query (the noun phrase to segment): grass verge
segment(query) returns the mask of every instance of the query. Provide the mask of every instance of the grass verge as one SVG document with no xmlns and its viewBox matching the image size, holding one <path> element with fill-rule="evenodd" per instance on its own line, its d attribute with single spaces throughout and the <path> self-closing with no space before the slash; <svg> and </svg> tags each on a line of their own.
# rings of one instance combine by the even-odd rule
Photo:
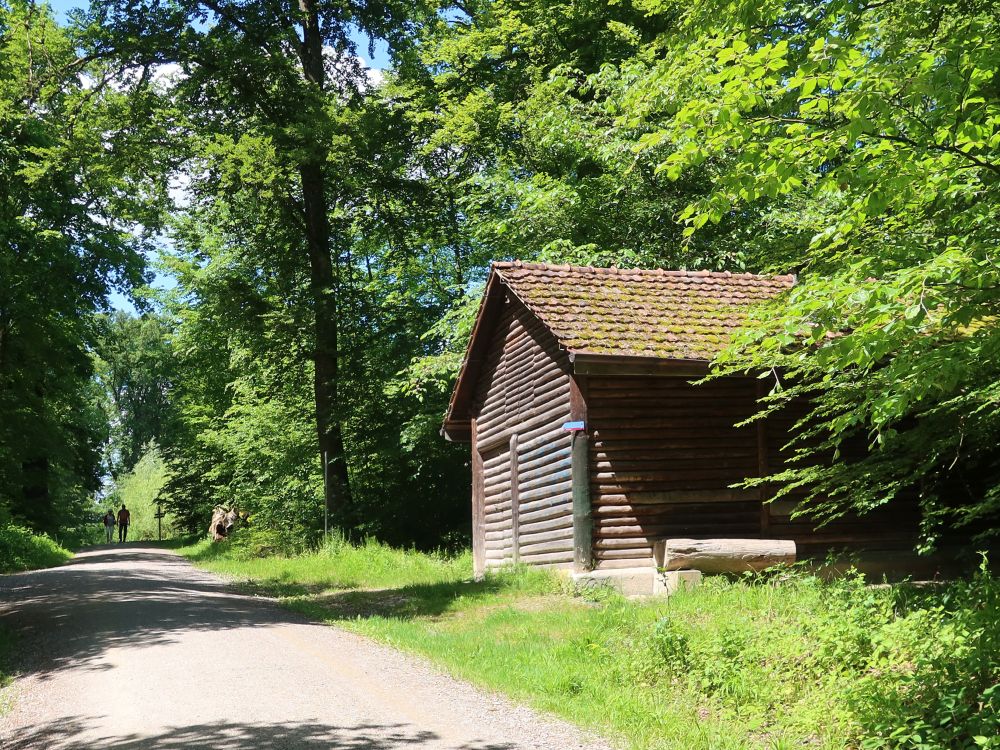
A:
<svg viewBox="0 0 1000 750">
<path fill-rule="evenodd" d="M 450 557 L 395 550 L 371 542 L 359 547 L 342 544 L 302 556 L 254 558 L 237 549 L 203 543 L 180 550 L 199 564 L 279 598 L 290 608 L 428 657 L 459 676 L 603 733 L 627 747 L 696 750 L 780 750 L 805 747 L 832 750 L 895 748 L 980 750 L 1000 747 L 1000 583 L 984 570 L 972 580 L 931 588 L 902 585 L 871 588 L 858 575 L 827 583 L 803 574 L 732 581 L 713 577 L 698 589 L 663 600 L 628 601 L 606 589 L 577 597 L 557 578 L 536 570 L 511 570 L 471 582 L 469 555 Z"/>
<path fill-rule="evenodd" d="M 37 535 L 22 527 L 10 525 L 0 527 L 0 573 L 17 572 L 60 565 L 70 559 L 73 554 L 46 535 Z"/>
<path fill-rule="evenodd" d="M 12 681 L 14 676 L 11 666 L 11 657 L 16 646 L 14 634 L 0 624 L 0 717 L 9 712 L 12 704 L 12 700 L 6 689 Z"/>
</svg>

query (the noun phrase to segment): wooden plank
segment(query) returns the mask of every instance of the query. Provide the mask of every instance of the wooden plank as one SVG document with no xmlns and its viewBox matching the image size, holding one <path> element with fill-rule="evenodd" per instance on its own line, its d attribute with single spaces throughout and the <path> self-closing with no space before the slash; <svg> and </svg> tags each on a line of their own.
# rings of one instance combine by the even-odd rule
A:
<svg viewBox="0 0 1000 750">
<path fill-rule="evenodd" d="M 522 505 L 521 514 L 521 522 L 523 526 L 539 523 L 543 523 L 552 520 L 561 520 L 565 519 L 568 524 L 572 526 L 572 508 L 571 501 L 564 501 L 551 504 L 547 504 L 533 511 L 527 511 Z"/>
<path fill-rule="evenodd" d="M 573 553 L 573 540 L 569 538 L 560 538 L 556 537 L 544 541 L 524 546 L 523 553 L 525 556 L 539 554 L 562 552 Z"/>
<path fill-rule="evenodd" d="M 648 560 L 652 560 L 652 545 L 643 548 L 623 549 L 617 549 L 613 550 L 605 549 L 595 549 L 593 554 L 596 560 L 608 560 L 619 559 L 638 560 L 636 559 Z"/>
<path fill-rule="evenodd" d="M 601 492 L 595 499 L 595 503 L 606 504 L 640 505 L 682 503 L 720 503 L 749 502 L 758 500 L 756 490 L 722 487 L 709 489 L 685 489 L 624 492 Z"/>
<path fill-rule="evenodd" d="M 763 477 L 769 475 L 767 423 L 765 419 L 758 419 L 756 423 L 757 477 Z M 760 534 L 765 535 L 769 534 L 770 512 L 765 503 L 769 498 L 769 491 L 763 486 L 759 486 L 758 491 L 761 502 L 760 525 Z M 758 380 L 755 385 L 755 396 L 758 401 L 766 395 L 767 386 L 764 380 Z"/>
<path fill-rule="evenodd" d="M 566 511 L 548 518 L 534 519 L 528 522 L 522 516 L 520 530 L 521 528 L 522 538 L 526 538 L 527 536 L 544 531 L 571 529 L 573 522 L 572 515 Z"/>
<path fill-rule="evenodd" d="M 524 562 L 534 565 L 557 564 L 565 564 L 572 565 L 573 561 L 573 552 L 570 550 L 561 552 L 538 554 L 524 554 Z"/>
<path fill-rule="evenodd" d="M 572 433 L 572 447 L 571 482 L 573 502 L 573 532 L 574 566 L 577 571 L 586 571 L 593 567 L 592 523 L 590 485 L 589 437 L 587 430 Z M 586 394 L 587 380 L 579 375 L 571 379 L 570 392 L 570 421 L 588 422 L 588 407 Z"/>
<path fill-rule="evenodd" d="M 543 505 L 551 502 L 553 498 L 561 497 L 566 493 L 570 492 L 572 488 L 570 481 L 559 481 L 547 486 L 539 487 L 535 489 L 523 491 L 521 495 L 522 510 L 529 508 L 534 509 Z"/>
<path fill-rule="evenodd" d="M 652 567 L 652 552 L 650 548 L 649 554 L 644 557 L 632 558 L 604 558 L 596 560 L 595 565 L 595 569 L 600 570 L 628 568 Z"/>
<path fill-rule="evenodd" d="M 669 523 L 660 524 L 656 523 L 646 524 L 635 523 L 631 525 L 609 526 L 602 524 L 595 526 L 594 533 L 595 541 L 599 539 L 626 538 L 659 538 L 670 532 L 671 527 Z M 628 519 L 634 521 L 638 519 Z"/>
<path fill-rule="evenodd" d="M 512 545 L 513 558 L 516 565 L 519 560 L 519 476 L 518 453 L 518 437 L 516 433 L 510 437 L 509 450 L 510 461 L 511 513 Z"/>
<path fill-rule="evenodd" d="M 472 442 L 472 523 L 473 537 L 472 541 L 474 576 L 479 579 L 485 571 L 485 489 L 483 475 L 483 462 L 482 455 L 476 447 L 476 418 L 471 420 Z"/>
<path fill-rule="evenodd" d="M 614 538 L 600 537 L 594 540 L 594 550 L 638 549 L 647 549 L 654 544 L 655 539 L 638 536 L 636 537 Z"/>
</svg>

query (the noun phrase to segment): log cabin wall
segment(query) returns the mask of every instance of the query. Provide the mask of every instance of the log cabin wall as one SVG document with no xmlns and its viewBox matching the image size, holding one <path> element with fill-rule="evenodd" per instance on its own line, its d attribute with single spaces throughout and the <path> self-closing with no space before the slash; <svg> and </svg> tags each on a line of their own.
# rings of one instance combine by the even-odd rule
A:
<svg viewBox="0 0 1000 750">
<path fill-rule="evenodd" d="M 807 493 L 801 488 L 763 505 L 763 536 L 792 539 L 797 543 L 799 559 L 825 557 L 829 551 L 846 549 L 873 552 L 912 553 L 918 538 L 920 513 L 915 493 L 898 499 L 884 508 L 872 511 L 862 516 L 848 515 L 817 528 L 817 522 L 807 516 L 792 517 L 793 511 Z M 801 403 L 785 408 L 758 424 L 766 449 L 764 470 L 768 473 L 780 471 L 788 465 L 793 450 L 785 447 L 796 423 L 808 413 L 807 404 Z M 841 447 L 841 454 L 848 459 L 864 455 L 865 445 L 859 442 Z M 771 496 L 765 488 L 762 494 L 766 499 Z"/>
<path fill-rule="evenodd" d="M 685 377 L 595 376 L 587 378 L 587 401 L 590 437 L 591 487 L 595 563 L 597 568 L 634 567 L 652 564 L 652 544 L 659 537 L 759 537 L 762 511 L 758 490 L 734 490 L 728 486 L 758 472 L 759 463 L 756 427 L 734 428 L 755 409 L 755 381 L 731 378 L 694 386 Z"/>
<path fill-rule="evenodd" d="M 631 567 L 652 564 L 652 542 L 663 537 L 792 539 L 796 542 L 799 558 L 822 558 L 830 551 L 901 552 L 913 549 L 919 516 L 915 503 L 898 503 L 860 517 L 850 515 L 819 528 L 810 517 L 790 518 L 804 491 L 765 504 L 771 493 L 765 488 L 746 490 L 729 487 L 747 478 L 782 470 L 792 453 L 786 448 L 793 425 L 807 412 L 803 404 L 743 428 L 733 427 L 756 411 L 760 381 L 730 377 L 694 386 L 687 377 L 591 376 L 588 380 L 587 401 L 591 436 L 590 465 L 595 563 L 598 568 Z"/>
<path fill-rule="evenodd" d="M 474 553 L 477 571 L 515 562 L 558 567 L 571 567 L 574 560 L 571 471 L 571 434 L 562 429 L 570 414 L 570 382 L 568 358 L 545 327 L 520 304 L 507 298 L 492 336 L 489 350 L 478 379 L 473 404 L 473 483 Z"/>
</svg>

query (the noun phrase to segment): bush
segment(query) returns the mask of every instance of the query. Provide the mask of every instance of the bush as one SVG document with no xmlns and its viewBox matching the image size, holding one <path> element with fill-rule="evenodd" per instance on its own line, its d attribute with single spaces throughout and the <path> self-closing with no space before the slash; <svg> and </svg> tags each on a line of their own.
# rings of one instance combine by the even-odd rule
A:
<svg viewBox="0 0 1000 750">
<path fill-rule="evenodd" d="M 677 691 L 693 696 L 693 703 L 757 725 L 762 731 L 775 732 L 780 725 L 800 740 L 821 726 L 830 743 L 866 750 L 969 750 L 1000 749 L 1000 582 L 983 567 L 973 579 L 932 586 L 871 586 L 858 574 L 825 583 L 809 575 L 794 575 L 781 582 L 707 580 L 699 590 L 671 598 L 668 612 L 646 627 L 645 639 L 629 642 L 619 633 L 610 651 L 630 650 L 624 678 L 646 686 L 666 681 Z"/>
<path fill-rule="evenodd" d="M 12 525 L 0 527 L 0 573 L 8 573 L 60 565 L 72 557 L 72 553 L 59 545 L 46 535 L 37 535 L 25 528 Z"/>
</svg>

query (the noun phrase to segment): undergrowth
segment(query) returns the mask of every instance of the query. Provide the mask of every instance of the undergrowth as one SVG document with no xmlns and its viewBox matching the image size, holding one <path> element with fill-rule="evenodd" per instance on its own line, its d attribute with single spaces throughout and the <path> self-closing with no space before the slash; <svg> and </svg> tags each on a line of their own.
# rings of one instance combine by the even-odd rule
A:
<svg viewBox="0 0 1000 750">
<path fill-rule="evenodd" d="M 28 529 L 13 525 L 0 526 L 0 573 L 17 572 L 60 565 L 72 557 L 72 553 L 47 536 L 34 534 Z"/>
<path fill-rule="evenodd" d="M 325 549 L 297 556 L 259 558 L 242 544 L 198 545 L 182 551 L 209 568 L 248 581 L 296 610 L 431 658 L 457 675 L 606 734 L 631 747 L 695 750 L 817 748 L 821 750 L 986 750 L 1000 748 L 1000 582 L 983 568 L 972 579 L 925 587 L 908 584 L 872 586 L 858 574 L 827 582 L 805 573 L 739 579 L 709 578 L 698 588 L 663 600 L 632 601 L 606 589 L 575 594 L 564 580 L 537 570 L 511 569 L 472 581 L 470 556 L 431 555 L 388 548 L 371 541 L 356 547 L 337 541 Z"/>
</svg>

